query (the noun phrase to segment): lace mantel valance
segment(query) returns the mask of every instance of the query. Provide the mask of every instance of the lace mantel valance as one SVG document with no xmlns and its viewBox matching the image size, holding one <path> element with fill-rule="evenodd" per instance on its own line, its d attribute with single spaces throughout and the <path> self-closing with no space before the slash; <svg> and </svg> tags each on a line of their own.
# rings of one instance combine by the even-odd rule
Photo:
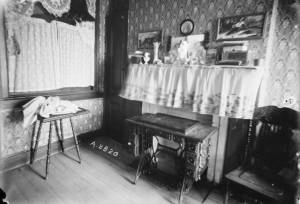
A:
<svg viewBox="0 0 300 204">
<path fill-rule="evenodd" d="M 230 67 L 224 68 L 217 66 L 193 66 L 169 65 L 145 65 L 133 64 L 129 66 L 127 79 L 121 91 L 120 96 L 127 99 L 140 101 L 175 108 L 190 107 L 191 111 L 203 114 L 211 114 L 235 118 L 252 119 L 258 90 L 261 79 L 260 71 L 255 69 Z"/>
</svg>

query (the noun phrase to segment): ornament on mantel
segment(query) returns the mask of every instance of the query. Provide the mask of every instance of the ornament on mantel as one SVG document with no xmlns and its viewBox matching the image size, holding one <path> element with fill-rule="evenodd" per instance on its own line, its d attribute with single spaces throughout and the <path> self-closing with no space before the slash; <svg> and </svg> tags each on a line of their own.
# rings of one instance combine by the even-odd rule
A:
<svg viewBox="0 0 300 204">
<path fill-rule="evenodd" d="M 161 62 L 162 61 L 158 58 L 158 54 L 160 43 L 161 42 L 155 42 L 153 43 L 154 47 L 154 56 L 153 63 L 156 64 L 160 64 Z"/>
<path fill-rule="evenodd" d="M 150 53 L 149 52 L 145 52 L 144 54 L 143 61 L 144 59 L 144 64 L 148 64 L 148 63 L 150 60 Z"/>
</svg>

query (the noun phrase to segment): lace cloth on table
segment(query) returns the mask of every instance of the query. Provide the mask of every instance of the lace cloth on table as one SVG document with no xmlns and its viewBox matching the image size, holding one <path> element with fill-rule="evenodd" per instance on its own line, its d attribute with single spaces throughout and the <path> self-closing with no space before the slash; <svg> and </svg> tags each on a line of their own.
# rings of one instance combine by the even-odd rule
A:
<svg viewBox="0 0 300 204">
<path fill-rule="evenodd" d="M 252 118 L 255 106 L 256 98 L 261 79 L 261 75 L 259 71 L 254 69 L 209 67 L 205 66 L 194 66 L 186 67 L 178 65 L 164 65 L 160 66 L 154 65 L 140 65 L 134 64 L 129 67 L 128 75 L 124 85 L 120 93 L 121 97 L 131 100 L 135 100 L 175 108 L 182 108 L 188 106 L 191 111 L 203 114 L 211 114 L 236 118 L 241 118 L 248 119 Z"/>
</svg>

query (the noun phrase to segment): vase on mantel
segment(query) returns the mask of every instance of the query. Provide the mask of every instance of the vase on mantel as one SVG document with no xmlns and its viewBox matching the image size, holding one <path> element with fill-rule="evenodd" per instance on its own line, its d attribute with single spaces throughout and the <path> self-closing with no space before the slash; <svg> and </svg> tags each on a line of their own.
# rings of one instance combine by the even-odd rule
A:
<svg viewBox="0 0 300 204">
<path fill-rule="evenodd" d="M 160 43 L 161 42 L 155 42 L 153 43 L 154 47 L 154 56 L 153 63 L 156 64 L 154 63 L 159 63 L 162 61 L 158 58 L 158 54 Z"/>
</svg>

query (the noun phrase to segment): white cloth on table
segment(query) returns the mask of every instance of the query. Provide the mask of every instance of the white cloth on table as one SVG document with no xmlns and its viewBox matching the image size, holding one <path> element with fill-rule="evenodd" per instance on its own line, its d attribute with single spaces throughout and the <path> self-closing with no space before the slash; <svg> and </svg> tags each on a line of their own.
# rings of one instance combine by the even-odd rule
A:
<svg viewBox="0 0 300 204">
<path fill-rule="evenodd" d="M 236 118 L 241 118 L 248 119 L 252 118 L 255 106 L 256 98 L 261 79 L 261 74 L 258 70 L 243 68 L 223 68 L 216 66 L 192 66 L 170 65 L 142 65 L 134 64 L 129 67 L 127 79 L 121 91 L 120 96 L 127 99 L 140 101 L 175 108 L 190 107 L 190 110 L 202 114 L 211 114 Z"/>
<path fill-rule="evenodd" d="M 38 96 L 30 101 L 24 105 L 23 106 L 23 127 L 27 127 L 34 123 L 37 119 L 37 114 L 39 113 L 41 106 L 46 100 L 46 98 L 41 96 Z"/>
<path fill-rule="evenodd" d="M 23 106 L 23 114 L 24 118 L 23 121 L 23 127 L 25 128 L 29 126 L 34 123 L 37 119 L 37 115 L 39 114 L 41 116 L 45 118 L 49 118 L 51 114 L 52 115 L 57 115 L 62 114 L 75 113 L 79 110 L 78 106 L 77 106 L 71 102 L 66 100 L 62 100 L 58 97 L 50 97 L 46 98 L 42 96 L 38 96 L 30 101 L 24 105 Z"/>
</svg>

